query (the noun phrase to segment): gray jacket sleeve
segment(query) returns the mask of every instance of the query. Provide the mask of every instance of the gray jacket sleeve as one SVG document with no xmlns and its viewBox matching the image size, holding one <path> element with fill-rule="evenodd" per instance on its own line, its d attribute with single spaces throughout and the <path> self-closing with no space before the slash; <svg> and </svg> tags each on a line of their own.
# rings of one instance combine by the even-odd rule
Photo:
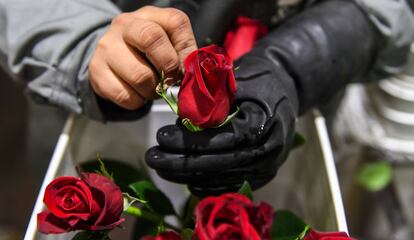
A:
<svg viewBox="0 0 414 240">
<path fill-rule="evenodd" d="M 97 98 L 90 87 L 87 75 L 88 64 L 97 42 L 106 30 L 114 16 L 119 13 L 118 8 L 108 0 L 28 0 L 0 0 L 0 65 L 13 79 L 25 83 L 30 93 L 42 101 L 57 105 L 75 112 L 84 114 L 93 119 L 105 120 L 97 104 Z"/>
<path fill-rule="evenodd" d="M 380 51 L 375 64 L 373 73 L 373 77 L 377 79 L 387 75 L 399 73 L 402 69 L 407 61 L 409 47 L 414 40 L 414 13 L 412 7 L 409 3 L 410 0 L 356 0 L 366 12 L 373 23 L 385 38 L 385 41 L 382 50 Z"/>
</svg>

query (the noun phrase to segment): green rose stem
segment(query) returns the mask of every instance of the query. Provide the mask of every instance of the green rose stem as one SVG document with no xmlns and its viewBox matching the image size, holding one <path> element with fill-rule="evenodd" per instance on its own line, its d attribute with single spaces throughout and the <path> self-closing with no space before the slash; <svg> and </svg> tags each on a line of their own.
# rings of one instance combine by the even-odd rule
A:
<svg viewBox="0 0 414 240">
<path fill-rule="evenodd" d="M 157 90 L 157 94 L 163 98 L 167 103 L 170 107 L 174 113 L 178 114 L 178 109 L 177 100 L 171 91 L 169 97 L 165 88 L 164 89 L 165 73 L 162 71 L 161 73 L 159 86 Z"/>
<path fill-rule="evenodd" d="M 164 225 L 168 228 L 174 230 L 178 232 L 180 232 L 180 229 L 166 222 L 165 222 L 163 217 L 157 214 L 137 207 L 131 206 L 130 206 L 123 212 L 129 215 L 142 218 L 152 222 L 156 224 L 162 223 Z"/>
</svg>

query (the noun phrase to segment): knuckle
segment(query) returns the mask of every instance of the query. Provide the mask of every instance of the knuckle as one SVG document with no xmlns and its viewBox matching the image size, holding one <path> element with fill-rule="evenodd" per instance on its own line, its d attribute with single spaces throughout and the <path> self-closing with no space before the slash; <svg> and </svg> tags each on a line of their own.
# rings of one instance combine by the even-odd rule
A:
<svg viewBox="0 0 414 240">
<path fill-rule="evenodd" d="M 182 11 L 174 8 L 170 8 L 168 9 L 170 16 L 170 27 L 173 29 L 179 29 L 188 26 L 190 26 L 190 22 L 189 17 Z"/>
<path fill-rule="evenodd" d="M 166 60 L 164 66 L 163 65 L 163 70 L 167 72 L 171 72 L 177 69 L 178 69 L 179 65 L 179 62 L 178 57 L 171 57 L 171 58 Z"/>
<path fill-rule="evenodd" d="M 127 24 L 129 21 L 130 17 L 128 13 L 123 13 L 118 15 L 112 19 L 111 25 L 118 25 L 118 26 Z"/>
<path fill-rule="evenodd" d="M 140 14 L 145 14 L 145 13 L 153 11 L 155 9 L 156 9 L 158 8 L 150 5 L 145 5 L 147 6 L 144 6 L 135 11 L 135 13 Z"/>
<path fill-rule="evenodd" d="M 134 109 L 138 108 L 138 102 L 133 100 L 133 98 L 129 92 L 125 90 L 121 90 L 115 97 L 113 100 L 118 104 L 128 109 Z"/>
<path fill-rule="evenodd" d="M 96 46 L 96 50 L 94 51 L 99 52 L 105 52 L 108 48 L 108 42 L 106 37 L 104 35 L 98 42 Z"/>
<path fill-rule="evenodd" d="M 182 39 L 178 41 L 177 40 L 176 47 L 177 51 L 182 51 L 188 49 L 195 48 L 193 47 L 197 45 L 196 44 L 195 39 L 191 38 L 186 38 L 188 39 Z"/>
<path fill-rule="evenodd" d="M 164 34 L 163 29 L 159 26 L 155 24 L 145 24 L 141 29 L 139 37 L 140 42 L 143 48 L 146 49 L 152 48 L 160 42 L 164 38 Z"/>
<path fill-rule="evenodd" d="M 131 82 L 136 88 L 140 88 L 142 85 L 148 81 L 152 81 L 153 75 L 151 71 L 149 70 L 139 70 L 141 71 L 136 71 L 135 74 L 132 75 Z"/>
</svg>

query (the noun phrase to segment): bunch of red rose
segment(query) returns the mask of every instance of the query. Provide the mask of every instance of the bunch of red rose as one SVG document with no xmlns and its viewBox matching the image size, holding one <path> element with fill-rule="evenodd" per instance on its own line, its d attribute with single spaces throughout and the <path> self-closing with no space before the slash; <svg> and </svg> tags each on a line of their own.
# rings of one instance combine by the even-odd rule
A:
<svg viewBox="0 0 414 240">
<path fill-rule="evenodd" d="M 144 237 L 145 240 L 174 240 L 179 239 L 188 240 L 192 239 L 205 240 L 266 240 L 283 238 L 287 231 L 278 231 L 291 221 L 295 221 L 299 227 L 298 231 L 289 233 L 289 240 L 293 236 L 301 240 L 350 240 L 346 233 L 322 233 L 314 231 L 291 213 L 275 212 L 271 206 L 265 203 L 254 204 L 251 199 L 242 194 L 230 193 L 215 197 L 208 197 L 201 200 L 194 209 L 195 224 L 189 229 L 180 229 L 165 222 L 164 219 L 169 213 L 181 217 L 175 212 L 169 199 L 150 182 L 144 181 L 129 183 L 127 187 L 134 190 L 135 196 L 123 193 L 101 163 L 101 174 L 95 173 L 81 173 L 81 178 L 68 176 L 57 178 L 48 185 L 45 191 L 44 200 L 47 210 L 38 214 L 38 230 L 43 233 L 50 234 L 56 234 L 79 230 L 83 236 L 75 239 L 90 239 L 105 240 L 109 239 L 108 233 L 123 222 L 122 214 L 126 213 L 149 221 L 158 231 L 158 235 Z M 178 101 L 174 96 L 168 97 L 161 81 L 161 89 L 160 94 L 169 104 L 182 120 L 183 125 L 192 131 L 200 131 L 205 128 L 218 127 L 225 124 L 231 120 L 237 112 L 228 116 L 230 109 L 235 97 L 236 85 L 233 70 L 232 60 L 223 49 L 213 45 L 191 53 L 185 61 L 186 73 L 178 94 Z M 145 191 L 149 192 L 155 196 L 152 200 L 168 205 L 157 209 L 146 195 Z M 136 202 L 140 203 L 140 207 L 132 206 Z M 118 176 L 122 176 L 122 172 L 117 172 Z"/>
<path fill-rule="evenodd" d="M 96 173 L 82 173 L 80 178 L 68 176 L 58 178 L 51 182 L 45 190 L 44 201 L 48 209 L 38 214 L 38 230 L 43 233 L 50 234 L 55 234 L 78 230 L 86 230 L 107 233 L 121 224 L 125 219 L 121 217 L 124 207 L 124 197 L 118 186 L 110 179 Z M 265 203 L 254 204 L 248 197 L 237 193 L 230 193 L 215 197 L 206 197 L 198 203 L 194 211 L 195 221 L 195 227 L 191 239 L 206 240 L 238 239 L 245 240 L 268 240 L 273 239 L 271 233 L 274 219 L 278 217 L 271 206 Z M 304 235 L 304 240 L 350 240 L 347 234 L 342 232 L 334 233 L 322 233 L 311 230 Z M 145 240 L 180 240 L 184 238 L 175 231 L 167 230 L 155 236 L 148 236 L 141 239 Z"/>
</svg>

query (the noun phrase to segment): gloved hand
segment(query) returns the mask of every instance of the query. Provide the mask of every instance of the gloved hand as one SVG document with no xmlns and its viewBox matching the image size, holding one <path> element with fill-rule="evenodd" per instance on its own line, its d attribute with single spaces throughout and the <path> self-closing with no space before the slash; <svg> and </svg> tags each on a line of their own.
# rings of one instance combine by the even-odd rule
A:
<svg viewBox="0 0 414 240">
<path fill-rule="evenodd" d="M 145 156 L 148 165 L 156 170 L 161 177 L 175 182 L 188 184 L 191 191 L 197 195 L 208 195 L 237 190 L 246 179 L 254 189 L 264 185 L 273 178 L 280 166 L 286 158 L 293 140 L 295 118 L 299 112 L 304 112 L 311 107 L 325 102 L 348 82 L 368 71 L 382 40 L 365 15 L 353 1 L 332 0 L 321 3 L 292 18 L 260 41 L 250 53 L 244 56 L 235 65 L 241 68 L 236 72 L 237 86 L 236 103 L 240 108 L 240 114 L 225 128 L 209 129 L 199 133 L 191 133 L 179 124 L 162 127 L 157 134 L 158 146 L 149 149 Z"/>
<path fill-rule="evenodd" d="M 189 132 L 181 124 L 165 126 L 158 131 L 157 136 L 159 146 L 152 148 L 146 153 L 146 159 L 149 166 L 157 170 L 158 174 L 165 179 L 176 182 L 189 184 L 191 191 L 197 195 L 212 194 L 237 190 L 246 179 L 254 188 L 258 188 L 271 180 L 286 157 L 292 141 L 298 105 L 294 83 L 283 67 L 254 56 L 250 56 L 242 59 L 239 63 L 240 68 L 236 73 L 237 84 L 236 105 L 240 106 L 240 111 L 230 124 L 224 127 L 216 129 L 209 129 L 196 133 Z"/>
</svg>

